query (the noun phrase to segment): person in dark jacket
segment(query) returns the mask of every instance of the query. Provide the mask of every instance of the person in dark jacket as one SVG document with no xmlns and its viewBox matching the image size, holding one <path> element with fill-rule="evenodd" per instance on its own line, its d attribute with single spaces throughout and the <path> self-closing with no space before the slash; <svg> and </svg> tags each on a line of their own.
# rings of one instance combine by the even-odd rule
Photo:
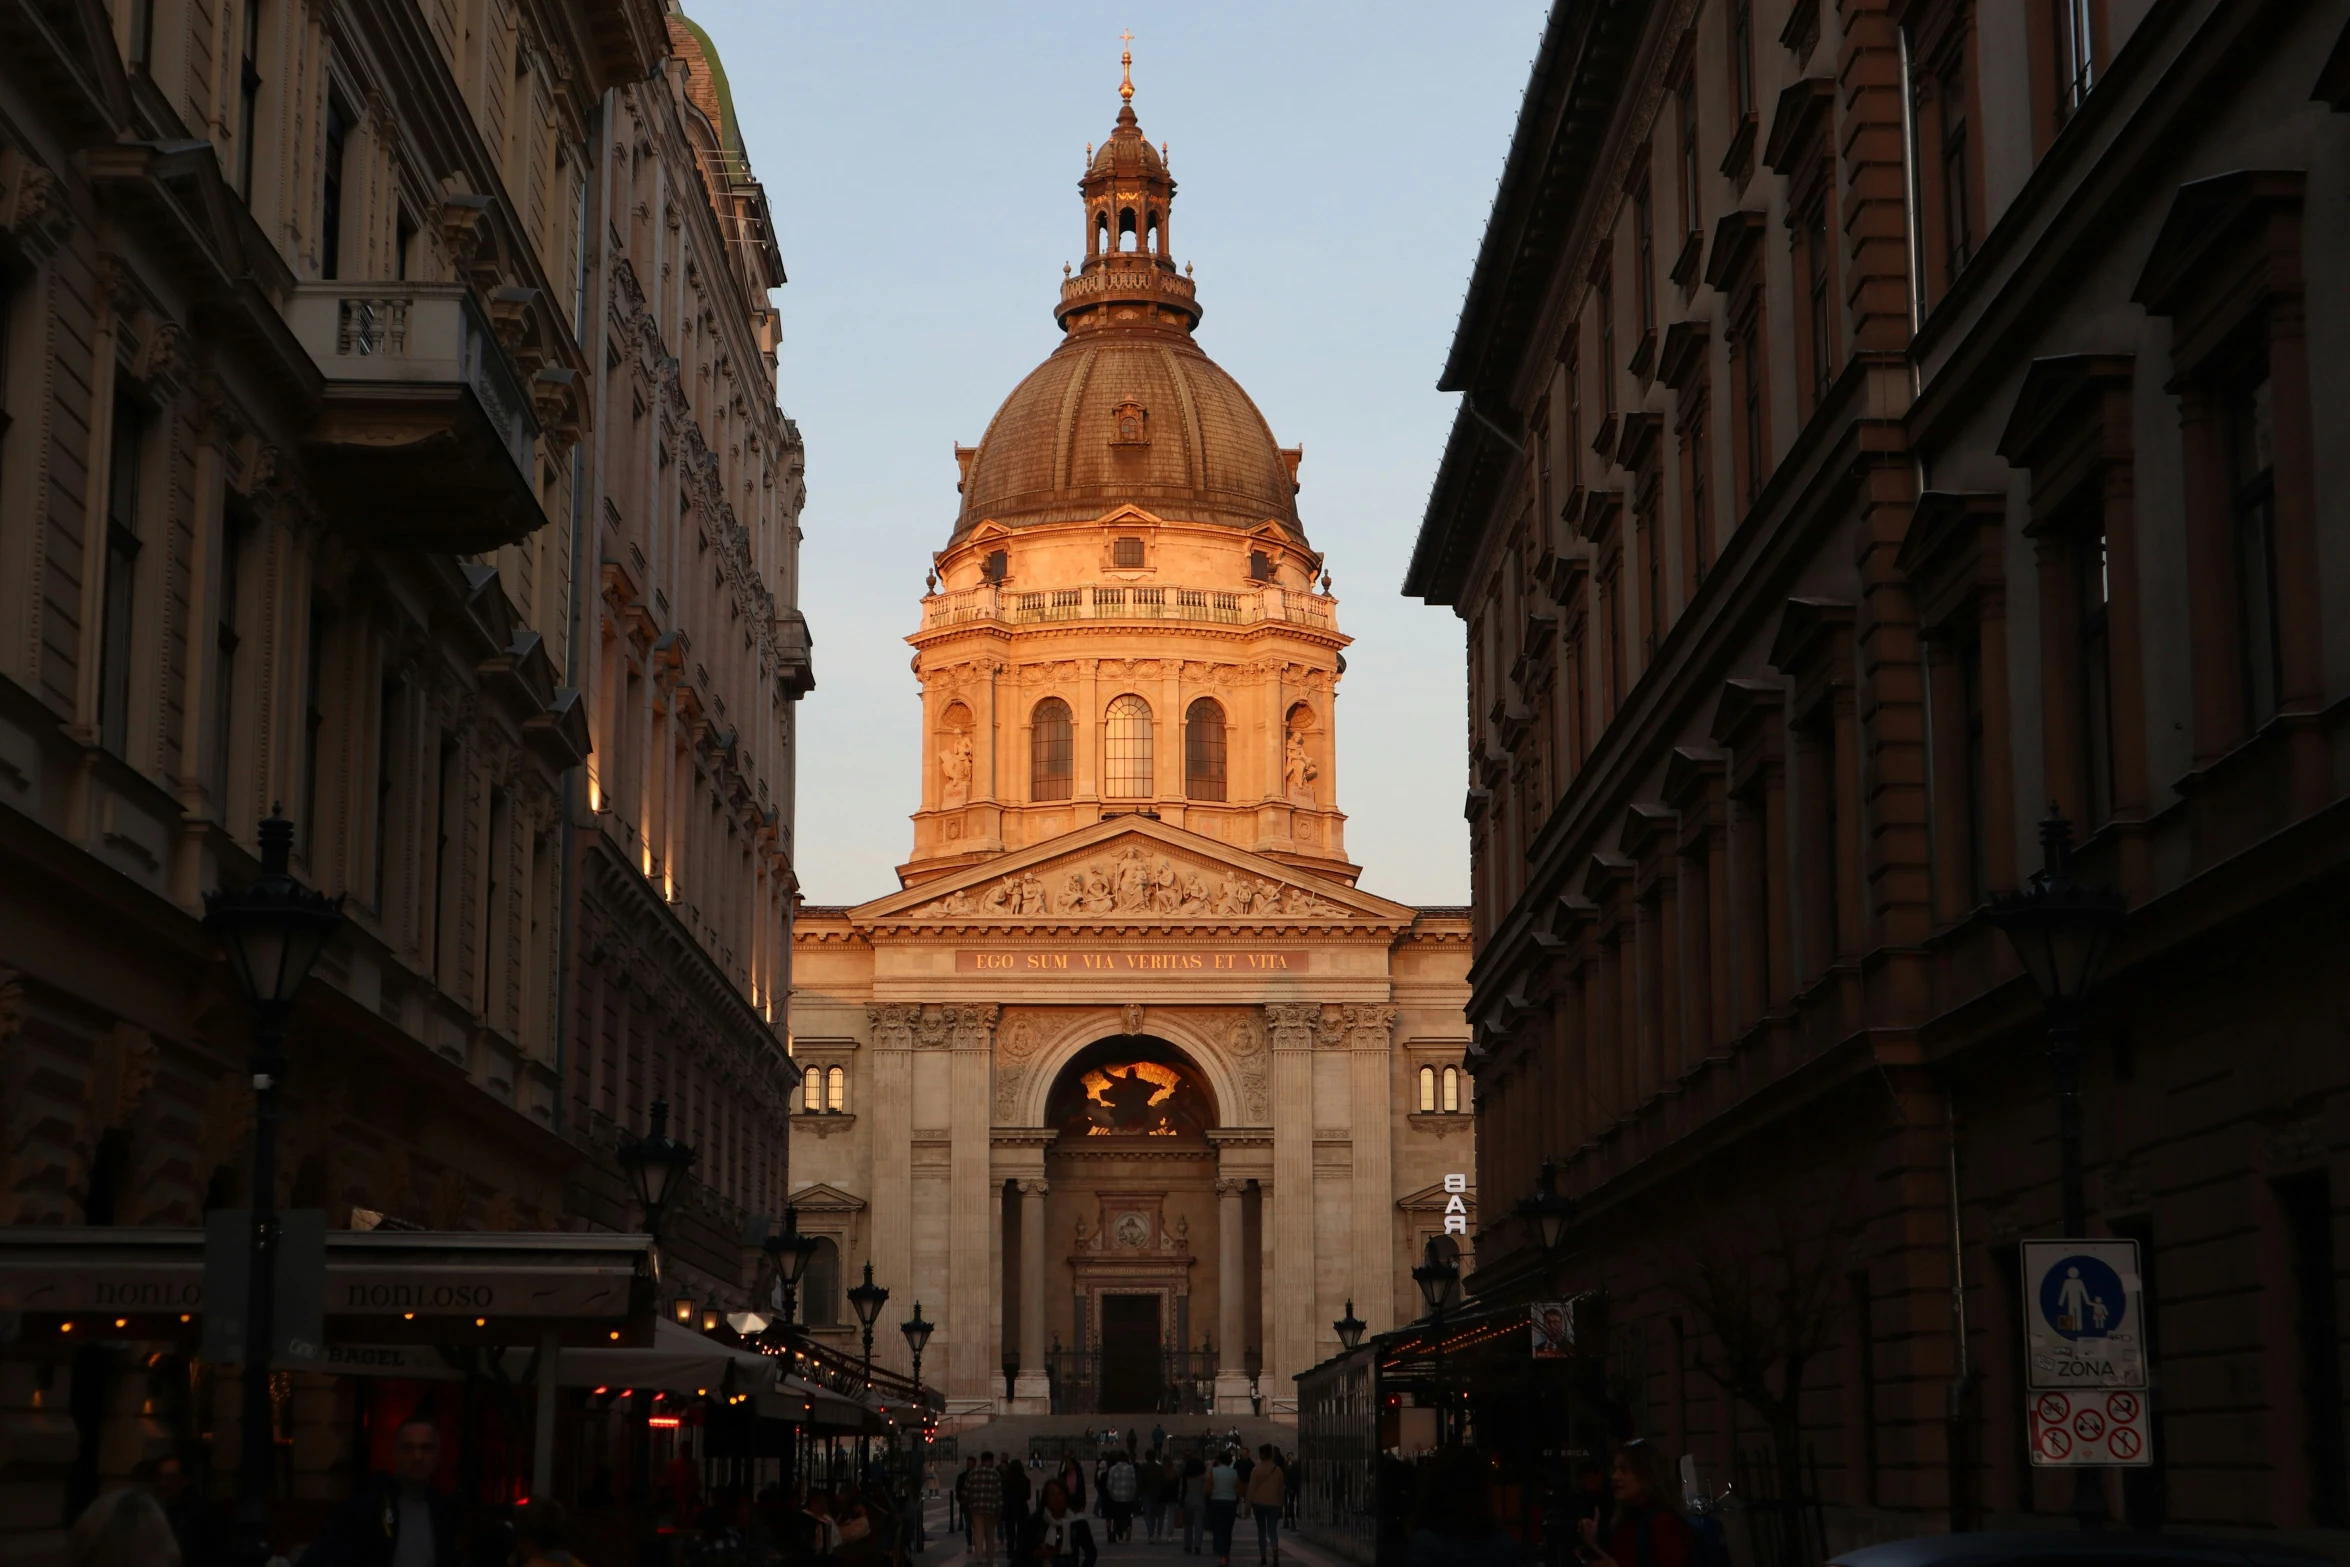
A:
<svg viewBox="0 0 2350 1567">
<path fill-rule="evenodd" d="M 1086 1517 L 1072 1508 L 1067 1494 L 1057 1481 L 1045 1482 L 1037 1511 L 1027 1524 L 1018 1560 L 1033 1567 L 1094 1567 L 1099 1553 Z"/>
<path fill-rule="evenodd" d="M 389 1475 L 372 1476 L 336 1515 L 303 1559 L 305 1567 L 459 1567 L 455 1510 L 432 1486 L 441 1459 L 441 1438 L 431 1418 L 413 1415 L 395 1431 L 393 1469 Z"/>
</svg>

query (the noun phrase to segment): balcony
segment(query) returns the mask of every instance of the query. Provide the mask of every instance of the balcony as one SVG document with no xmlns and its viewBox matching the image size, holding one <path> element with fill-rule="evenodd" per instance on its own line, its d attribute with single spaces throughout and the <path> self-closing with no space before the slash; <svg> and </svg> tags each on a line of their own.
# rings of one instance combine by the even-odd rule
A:
<svg viewBox="0 0 2350 1567">
<path fill-rule="evenodd" d="M 519 375 L 466 286 L 448 283 L 349 281 L 299 284 L 287 312 L 289 325 L 326 380 L 318 418 L 310 434 L 318 486 L 331 508 L 387 547 L 476 553 L 519 541 L 547 523 L 532 477 L 538 427 Z"/>
<path fill-rule="evenodd" d="M 1172 621 L 1240 626 L 1275 621 L 1335 632 L 1335 598 L 1274 588 L 1252 591 L 1197 589 L 1168 586 L 1099 585 L 1017 592 L 992 585 L 932 595 L 924 600 L 922 630 L 930 631 L 973 622 L 1036 624 L 1066 621 Z"/>
</svg>

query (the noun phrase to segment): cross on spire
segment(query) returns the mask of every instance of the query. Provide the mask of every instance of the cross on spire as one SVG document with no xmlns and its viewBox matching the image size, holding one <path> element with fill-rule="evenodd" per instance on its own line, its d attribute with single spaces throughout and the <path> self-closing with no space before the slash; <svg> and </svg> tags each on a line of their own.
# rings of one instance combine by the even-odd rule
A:
<svg viewBox="0 0 2350 1567">
<path fill-rule="evenodd" d="M 1121 99 L 1130 104 L 1134 93 L 1134 87 L 1131 77 L 1132 52 L 1130 47 L 1133 36 L 1130 29 L 1121 31 L 1120 37 L 1125 47 L 1122 51 L 1121 61 L 1123 74 L 1120 89 Z"/>
</svg>

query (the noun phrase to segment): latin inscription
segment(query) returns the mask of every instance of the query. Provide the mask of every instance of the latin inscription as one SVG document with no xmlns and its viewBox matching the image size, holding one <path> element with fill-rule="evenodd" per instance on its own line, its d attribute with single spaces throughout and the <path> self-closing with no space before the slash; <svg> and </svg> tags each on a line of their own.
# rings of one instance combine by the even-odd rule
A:
<svg viewBox="0 0 2350 1567">
<path fill-rule="evenodd" d="M 1256 950 L 1098 951 L 1013 949 L 964 950 L 956 952 L 956 972 L 1013 976 L 1109 974 L 1263 974 L 1305 971 L 1308 955 L 1298 951 Z"/>
</svg>

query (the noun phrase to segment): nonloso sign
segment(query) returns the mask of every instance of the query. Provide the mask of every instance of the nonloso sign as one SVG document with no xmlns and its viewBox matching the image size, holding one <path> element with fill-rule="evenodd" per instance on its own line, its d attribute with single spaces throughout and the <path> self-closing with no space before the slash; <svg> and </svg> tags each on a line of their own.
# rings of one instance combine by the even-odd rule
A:
<svg viewBox="0 0 2350 1567">
<path fill-rule="evenodd" d="M 2139 1260 L 2135 1241 L 2103 1238 L 2094 1240 L 2027 1241 L 2022 1244 L 2024 1311 L 2027 1328 L 2027 1386 L 2035 1390 L 2104 1389 L 2145 1389 L 2147 1384 Z"/>
</svg>

